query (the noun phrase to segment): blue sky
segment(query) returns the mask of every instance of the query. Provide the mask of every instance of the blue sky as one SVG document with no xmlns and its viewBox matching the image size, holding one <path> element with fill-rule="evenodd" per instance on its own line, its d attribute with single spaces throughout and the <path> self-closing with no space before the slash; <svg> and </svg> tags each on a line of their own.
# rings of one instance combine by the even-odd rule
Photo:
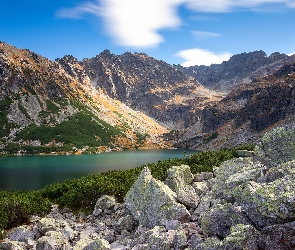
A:
<svg viewBox="0 0 295 250">
<path fill-rule="evenodd" d="M 20 48 L 27 48 L 52 60 L 65 55 L 73 55 L 80 60 L 93 57 L 108 48 L 113 54 L 121 54 L 127 51 L 134 52 L 142 52 L 171 64 L 182 64 L 186 66 L 216 63 L 220 63 L 224 60 L 228 60 L 231 55 L 258 50 L 263 50 L 269 55 L 274 52 L 279 52 L 289 54 L 295 53 L 295 34 L 294 30 L 295 18 L 295 0 L 85 0 L 0 0 L 0 40 Z"/>
</svg>

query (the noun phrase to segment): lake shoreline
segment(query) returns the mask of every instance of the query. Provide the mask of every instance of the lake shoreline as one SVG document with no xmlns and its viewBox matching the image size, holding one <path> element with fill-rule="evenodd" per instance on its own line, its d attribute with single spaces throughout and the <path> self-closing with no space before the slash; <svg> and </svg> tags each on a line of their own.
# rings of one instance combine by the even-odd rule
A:
<svg viewBox="0 0 295 250">
<path fill-rule="evenodd" d="M 141 166 L 142 164 L 156 163 L 160 160 L 175 158 L 184 158 L 199 151 L 194 150 L 180 149 L 170 148 L 172 149 L 140 149 L 134 150 L 112 151 L 107 153 L 89 154 L 54 155 L 8 155 L 0 157 L 0 190 L 14 191 L 19 190 L 39 189 L 48 184 L 61 181 L 83 177 L 89 174 L 95 174 L 108 171 L 129 169 Z"/>
</svg>

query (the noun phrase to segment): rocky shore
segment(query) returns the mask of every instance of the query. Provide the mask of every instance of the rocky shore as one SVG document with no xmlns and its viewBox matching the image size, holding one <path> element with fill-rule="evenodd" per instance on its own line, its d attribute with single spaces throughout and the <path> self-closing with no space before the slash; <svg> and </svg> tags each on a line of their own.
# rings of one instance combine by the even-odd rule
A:
<svg viewBox="0 0 295 250">
<path fill-rule="evenodd" d="M 30 223 L 13 229 L 9 232 L 6 239 L 0 243 L 0 249 L 28 249 L 45 250 L 58 249 L 89 250 L 94 249 L 141 250 L 145 249 L 158 250 L 184 249 L 188 250 L 223 249 L 273 249 L 280 250 L 295 249 L 295 128 L 281 127 L 266 134 L 257 145 L 254 152 L 238 152 L 242 157 L 227 161 L 210 173 L 205 172 L 193 175 L 188 165 L 175 166 L 168 170 L 168 177 L 164 183 L 153 178 L 148 168 L 144 169 L 125 197 L 125 203 L 118 203 L 112 196 L 103 196 L 98 199 L 92 214 L 88 215 L 81 213 L 75 215 L 68 208 L 61 209 L 54 205 L 50 213 L 45 218 L 32 217 Z"/>
</svg>

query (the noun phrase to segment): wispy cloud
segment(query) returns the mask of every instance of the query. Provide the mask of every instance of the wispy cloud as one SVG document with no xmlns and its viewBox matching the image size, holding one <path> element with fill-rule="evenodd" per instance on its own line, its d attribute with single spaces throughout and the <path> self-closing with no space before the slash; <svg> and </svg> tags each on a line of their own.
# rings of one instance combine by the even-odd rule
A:
<svg viewBox="0 0 295 250">
<path fill-rule="evenodd" d="M 97 16 L 101 16 L 103 11 L 101 6 L 99 5 L 99 1 L 96 2 L 98 3 L 92 3 L 88 2 L 83 4 L 82 5 L 71 8 L 63 8 L 57 11 L 56 15 L 61 18 L 71 18 L 76 19 L 81 18 L 86 14 L 92 14 Z"/>
<path fill-rule="evenodd" d="M 199 31 L 192 31 L 192 33 L 194 36 L 196 40 L 205 40 L 211 38 L 218 37 L 222 36 L 220 34 L 211 32 Z"/>
<path fill-rule="evenodd" d="M 119 45 L 133 47 L 154 47 L 164 41 L 164 37 L 158 32 L 165 28 L 173 28 L 181 25 L 181 20 L 177 12 L 180 5 L 184 5 L 194 11 L 199 13 L 204 12 L 208 13 L 233 11 L 237 9 L 248 9 L 259 8 L 262 10 L 267 7 L 272 6 L 287 8 L 295 8 L 295 0 L 205 0 L 117 0 L 97 0 L 93 2 L 85 2 L 72 8 L 68 8 L 60 9 L 57 13 L 57 17 L 70 18 L 83 18 L 85 14 L 90 14 L 102 17 L 106 29 L 109 34 Z M 205 32 L 203 33 L 196 33 L 196 37 L 214 36 L 219 34 Z"/>
<path fill-rule="evenodd" d="M 274 6 L 282 8 L 295 8 L 295 1 L 293 0 L 205 0 L 207 1 L 199 0 L 187 0 L 185 1 L 187 5 L 188 6 L 193 10 L 200 12 L 226 12 L 233 11 L 237 9 L 251 9 L 259 7 L 263 11 L 264 8 L 269 8 L 270 6 Z"/>
<path fill-rule="evenodd" d="M 218 64 L 228 60 L 232 55 L 229 52 L 215 53 L 205 49 L 196 48 L 192 49 L 182 50 L 175 55 L 184 59 L 184 61 L 181 65 L 187 67 L 191 66 L 200 65 L 204 65 L 208 66 L 212 64 Z"/>
</svg>

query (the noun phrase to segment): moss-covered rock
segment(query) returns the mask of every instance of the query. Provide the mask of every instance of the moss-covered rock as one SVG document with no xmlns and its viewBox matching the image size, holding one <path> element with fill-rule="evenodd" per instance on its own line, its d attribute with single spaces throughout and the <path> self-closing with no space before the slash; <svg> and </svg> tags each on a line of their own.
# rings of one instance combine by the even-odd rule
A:
<svg viewBox="0 0 295 250">
<path fill-rule="evenodd" d="M 69 243 L 61 232 L 53 231 L 49 231 L 42 237 L 37 240 L 36 249 L 36 250 L 53 249 L 59 249 L 68 250 L 72 249 Z"/>
<path fill-rule="evenodd" d="M 215 236 L 220 238 L 224 238 L 230 234 L 230 230 L 232 226 L 243 223 L 246 223 L 244 219 L 237 213 L 235 211 L 232 205 L 230 204 L 219 204 L 215 205 L 208 211 L 202 216 L 201 217 L 201 226 L 203 230 L 207 235 L 211 236 Z"/>
<path fill-rule="evenodd" d="M 243 187 L 236 188 L 235 192 L 235 196 L 238 202 L 247 215 L 253 222 L 257 227 L 261 228 L 279 223 L 287 222 L 295 219 L 295 184 L 294 179 L 287 175 L 272 182 L 268 183 L 259 184 L 255 182 L 250 182 Z"/>
<path fill-rule="evenodd" d="M 268 133 L 263 136 L 260 143 L 255 147 L 255 154 L 260 157 L 264 159 L 270 166 L 276 166 L 282 163 L 287 162 L 295 158 L 295 127 L 281 127 L 274 129 Z"/>
<path fill-rule="evenodd" d="M 261 170 L 265 167 L 261 163 L 257 161 L 252 158 L 236 158 L 222 163 L 220 167 L 214 169 L 214 173 L 216 177 L 212 181 L 212 194 L 217 198 L 224 199 L 227 201 L 233 201 L 233 192 L 235 188 L 244 183 L 251 180 L 255 181 L 261 176 Z"/>
<path fill-rule="evenodd" d="M 131 188 L 127 194 L 125 198 L 125 202 L 126 206 L 129 210 L 135 219 L 138 220 L 141 225 L 151 228 L 155 226 L 162 225 L 164 226 L 167 220 L 178 220 L 183 222 L 189 220 L 190 214 L 183 204 L 179 204 L 176 200 L 176 194 L 166 185 L 164 183 L 153 178 L 148 168 L 144 168 L 140 175 Z"/>
<path fill-rule="evenodd" d="M 252 226 L 250 225 L 238 224 L 230 228 L 231 234 L 224 239 L 222 243 L 223 249 L 232 250 L 258 250 L 260 246 L 260 233 Z"/>
<path fill-rule="evenodd" d="M 98 239 L 93 240 L 86 238 L 82 238 L 73 248 L 73 250 L 95 250 L 93 249 L 102 250 L 110 250 L 111 248 L 110 244 L 106 240 L 98 238 Z"/>
<path fill-rule="evenodd" d="M 168 176 L 165 182 L 176 194 L 177 196 L 177 200 L 181 203 L 188 207 L 195 208 L 196 208 L 199 201 L 199 197 L 196 192 L 192 185 L 191 185 L 194 178 L 193 174 L 191 173 L 190 168 L 188 165 L 183 165 L 179 166 L 174 166 L 167 171 Z"/>
</svg>

